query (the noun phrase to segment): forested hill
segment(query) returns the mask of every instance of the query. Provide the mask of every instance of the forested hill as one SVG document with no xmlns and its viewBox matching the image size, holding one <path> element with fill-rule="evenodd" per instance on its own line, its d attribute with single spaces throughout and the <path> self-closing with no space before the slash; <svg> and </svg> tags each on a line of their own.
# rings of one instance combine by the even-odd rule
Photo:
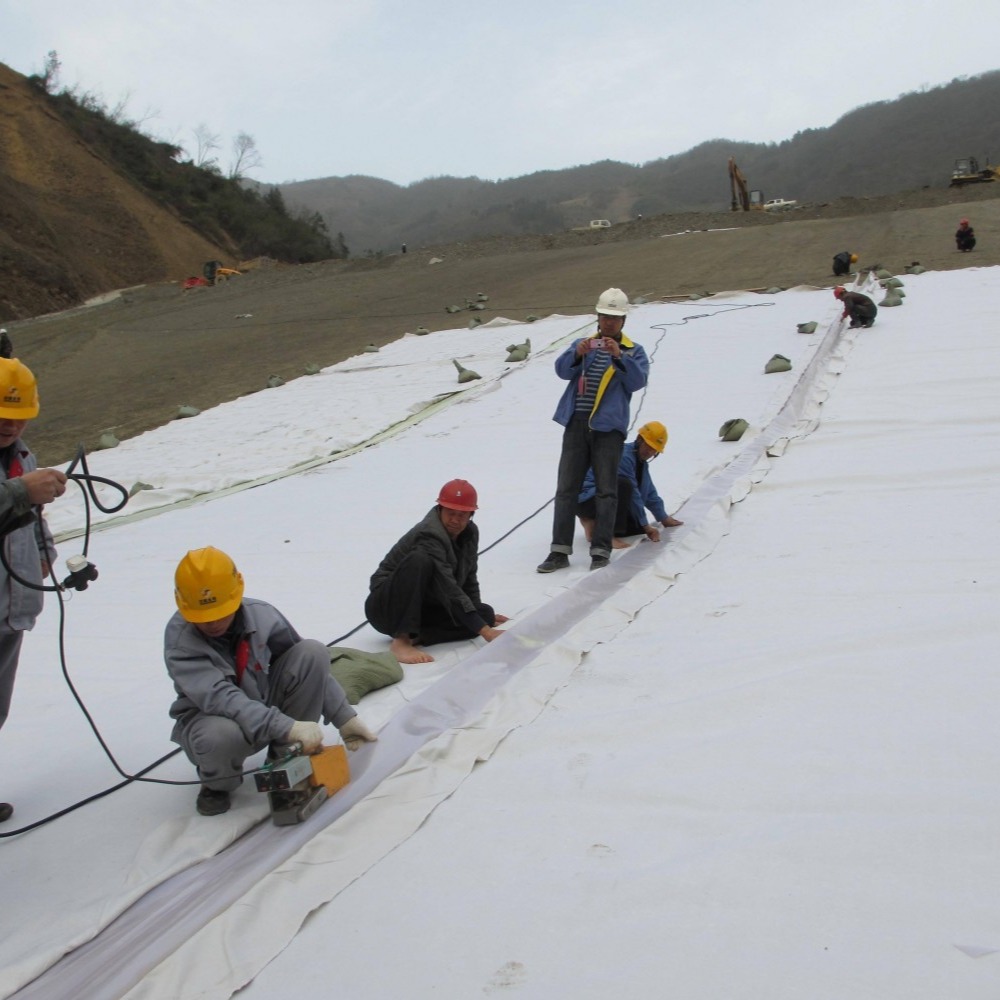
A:
<svg viewBox="0 0 1000 1000">
<path fill-rule="evenodd" d="M 808 129 L 781 143 L 757 144 L 710 139 L 687 152 L 639 165 L 607 161 L 494 182 L 473 178 L 435 177 L 404 186 L 366 176 L 331 177 L 281 185 L 287 204 L 320 212 L 330 233 L 342 233 L 353 255 L 398 250 L 401 244 L 449 243 L 492 235 L 557 232 L 601 217 L 616 222 L 641 216 L 688 211 L 716 211 L 730 207 L 727 160 L 732 155 L 752 186 L 765 195 L 818 203 L 846 196 L 873 196 L 928 186 L 947 186 L 956 157 L 1000 158 L 1000 70 L 887 100 L 877 100 L 849 112 L 828 128 Z"/>
</svg>

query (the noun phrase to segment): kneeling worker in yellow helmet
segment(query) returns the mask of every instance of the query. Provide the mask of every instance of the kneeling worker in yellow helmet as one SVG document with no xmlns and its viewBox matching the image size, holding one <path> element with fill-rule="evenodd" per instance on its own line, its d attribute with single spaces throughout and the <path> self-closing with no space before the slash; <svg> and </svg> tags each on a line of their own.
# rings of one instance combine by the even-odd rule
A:
<svg viewBox="0 0 1000 1000">
<path fill-rule="evenodd" d="M 20 438 L 28 421 L 38 415 L 39 405 L 36 380 L 31 371 L 17 359 L 0 357 L 0 537 L 6 562 L 16 577 L 0 564 L 0 728 L 4 724 L 9 710 L 24 632 L 30 630 L 42 608 L 43 593 L 19 582 L 18 578 L 40 586 L 56 555 L 52 538 L 40 508 L 65 492 L 67 476 L 58 469 L 37 469 L 35 457 Z M 9 819 L 13 812 L 11 804 L 0 801 L 0 822 Z"/>
<path fill-rule="evenodd" d="M 165 663 L 178 695 L 169 712 L 175 723 L 171 738 L 181 746 L 197 769 L 202 786 L 195 806 L 201 815 L 217 815 L 230 809 L 230 792 L 239 786 L 246 758 L 271 744 L 301 743 L 305 753 L 317 752 L 323 745 L 323 730 L 317 719 L 336 726 L 350 751 L 377 738 L 357 716 L 340 684 L 331 676 L 329 649 L 317 640 L 303 639 L 278 610 L 264 601 L 244 597 L 244 582 L 231 557 L 213 546 L 187 552 L 175 571 L 175 598 L 178 611 L 166 625 L 164 647 Z"/>
<path fill-rule="evenodd" d="M 649 421 L 641 427 L 635 439 L 624 447 L 618 470 L 618 497 L 614 533 L 613 548 L 629 547 L 621 538 L 644 533 L 651 541 L 659 542 L 660 534 L 656 524 L 646 524 L 646 509 L 650 511 L 658 523 L 666 527 L 680 526 L 683 522 L 667 514 L 664 504 L 656 489 L 649 472 L 649 463 L 662 453 L 668 440 L 667 428 L 659 421 Z M 587 539 L 591 539 L 596 516 L 595 497 L 597 491 L 593 470 L 589 469 L 585 477 L 583 487 L 578 498 L 578 516 L 584 528 Z"/>
</svg>

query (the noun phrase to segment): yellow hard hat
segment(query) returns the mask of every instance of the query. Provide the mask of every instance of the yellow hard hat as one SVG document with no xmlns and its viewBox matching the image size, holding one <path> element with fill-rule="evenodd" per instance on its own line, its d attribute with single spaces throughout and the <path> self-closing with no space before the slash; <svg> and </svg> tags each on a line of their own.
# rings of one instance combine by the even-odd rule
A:
<svg viewBox="0 0 1000 1000">
<path fill-rule="evenodd" d="M 657 421 L 650 421 L 645 424 L 639 429 L 638 434 L 645 442 L 659 454 L 663 452 L 668 440 L 668 432 L 665 426 L 661 423 Z"/>
<path fill-rule="evenodd" d="M 851 263 L 856 263 L 858 260 L 858 256 L 855 252 L 850 254 L 850 259 Z"/>
<path fill-rule="evenodd" d="M 239 608 L 244 593 L 244 582 L 233 561 L 227 554 L 213 547 L 190 550 L 179 563 L 175 572 L 175 600 L 181 616 L 190 623 L 202 623 L 216 621 L 233 613 Z"/>
<path fill-rule="evenodd" d="M 0 358 L 0 388 L 2 392 L 0 399 L 0 419 L 24 420 L 36 417 L 39 412 L 39 402 L 36 379 L 28 367 L 17 359 Z"/>
</svg>

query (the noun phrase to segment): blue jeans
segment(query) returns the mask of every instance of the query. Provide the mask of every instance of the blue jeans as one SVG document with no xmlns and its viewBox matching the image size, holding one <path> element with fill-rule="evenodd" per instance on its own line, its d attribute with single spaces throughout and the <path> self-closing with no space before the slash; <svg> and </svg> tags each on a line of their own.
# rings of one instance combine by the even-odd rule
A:
<svg viewBox="0 0 1000 1000">
<path fill-rule="evenodd" d="M 589 428 L 587 414 L 575 414 L 564 431 L 557 481 L 551 551 L 568 555 L 572 552 L 578 496 L 588 468 L 593 468 L 596 488 L 595 502 L 596 518 L 590 549 L 591 556 L 610 556 L 617 506 L 617 475 L 626 435 L 618 431 L 594 431 Z"/>
</svg>

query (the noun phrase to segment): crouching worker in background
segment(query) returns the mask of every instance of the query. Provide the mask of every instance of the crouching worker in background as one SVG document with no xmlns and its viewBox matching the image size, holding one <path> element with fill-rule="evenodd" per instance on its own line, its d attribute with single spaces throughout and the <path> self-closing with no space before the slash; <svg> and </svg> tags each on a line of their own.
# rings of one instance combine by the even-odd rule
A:
<svg viewBox="0 0 1000 1000">
<path fill-rule="evenodd" d="M 371 578 L 365 613 L 372 627 L 391 638 L 390 650 L 401 663 L 433 662 L 433 657 L 416 647 L 480 636 L 490 642 L 503 633 L 494 627 L 510 620 L 482 602 L 478 580 L 478 529 L 472 519 L 478 500 L 475 488 L 465 480 L 455 479 L 442 486 L 435 506 L 390 549 Z"/>
<path fill-rule="evenodd" d="M 832 265 L 833 274 L 836 276 L 845 276 L 850 273 L 850 267 L 858 261 L 858 255 L 847 251 L 843 251 L 834 255 Z"/>
<path fill-rule="evenodd" d="M 964 252 L 972 251 L 976 245 L 976 238 L 973 230 L 967 218 L 962 218 L 956 231 L 955 235 L 957 250 Z"/>
<path fill-rule="evenodd" d="M 869 328 L 873 325 L 878 311 L 877 307 L 871 298 L 861 293 L 848 291 L 842 286 L 837 286 L 834 290 L 835 297 L 840 300 L 844 308 L 841 319 L 850 318 L 850 328 L 864 327 Z"/>
<path fill-rule="evenodd" d="M 331 676 L 329 649 L 317 640 L 303 639 L 278 610 L 263 601 L 244 597 L 244 581 L 231 558 L 213 546 L 187 552 L 175 571 L 175 598 L 178 610 L 166 626 L 164 648 L 166 666 L 178 696 L 169 712 L 175 723 L 172 736 L 196 767 L 202 786 L 196 801 L 197 812 L 207 816 L 225 813 L 230 808 L 230 792 L 240 786 L 245 759 L 271 744 L 301 743 L 304 753 L 315 753 L 323 747 L 323 730 L 317 719 L 336 726 L 349 750 L 377 738 L 356 715 L 339 683 Z"/>
<path fill-rule="evenodd" d="M 624 446 L 618 470 L 618 498 L 612 547 L 617 549 L 630 547 L 622 538 L 644 533 L 653 543 L 660 541 L 660 533 L 655 524 L 646 524 L 646 509 L 650 511 L 658 523 L 667 528 L 684 524 L 668 514 L 650 476 L 649 465 L 665 448 L 668 437 L 666 426 L 657 421 L 650 421 L 641 427 L 635 440 Z M 593 470 L 589 469 L 585 477 L 583 487 L 578 498 L 578 515 L 588 541 L 591 539 L 596 517 L 595 495 L 596 487 Z"/>
</svg>

